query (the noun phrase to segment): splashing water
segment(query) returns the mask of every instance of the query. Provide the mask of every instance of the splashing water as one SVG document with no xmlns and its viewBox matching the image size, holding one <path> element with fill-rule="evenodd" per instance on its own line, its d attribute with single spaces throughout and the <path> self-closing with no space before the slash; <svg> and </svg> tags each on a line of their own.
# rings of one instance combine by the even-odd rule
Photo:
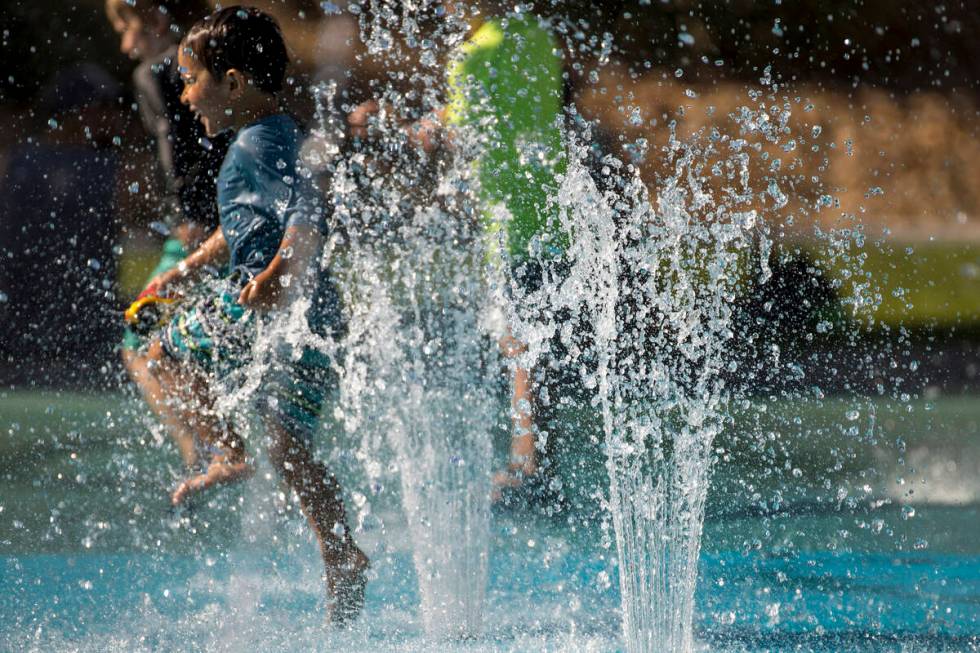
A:
<svg viewBox="0 0 980 653">
<path fill-rule="evenodd" d="M 626 646 L 629 651 L 693 651 L 694 592 L 714 440 L 726 423 L 731 392 L 726 386 L 725 374 L 735 363 L 732 341 L 736 338 L 733 305 L 748 260 L 760 260 L 759 283 L 767 282 L 770 244 L 750 181 L 750 152 L 782 141 L 790 111 L 762 104 L 754 109 L 744 107 L 730 117 L 740 135 L 731 137 L 703 130 L 682 141 L 673 136 L 666 150 L 673 174 L 662 182 L 655 210 L 636 168 L 608 155 L 602 162 L 599 188 L 585 164 L 588 153 L 569 130 L 570 165 L 556 198 L 563 228 L 573 236 L 567 255 L 569 275 L 529 300 L 576 316 L 572 322 L 536 333 L 530 324 L 514 330 L 529 342 L 547 341 L 554 331 L 581 370 L 584 386 L 592 390 L 601 415 L 609 485 L 608 505 L 616 533 Z M 786 204 L 775 179 L 764 180 L 776 211 Z M 707 169 L 725 180 L 723 192 L 713 193 Z M 576 321 L 592 328 L 575 330 Z"/>
<path fill-rule="evenodd" d="M 421 598 L 421 615 L 425 633 L 435 639 L 477 636 L 481 629 L 488 564 L 490 512 L 491 433 L 498 423 L 495 372 L 499 367 L 480 322 L 487 296 L 473 195 L 466 184 L 472 167 L 462 156 L 430 157 L 410 151 L 401 124 L 419 111 L 391 84 L 378 92 L 385 102 L 375 124 L 376 146 L 347 152 L 334 160 L 329 194 L 334 198 L 335 217 L 345 235 L 339 280 L 353 314 L 342 373 L 341 412 L 347 429 L 362 439 L 358 454 L 372 483 L 378 486 L 386 457 L 397 467 Z M 400 44 L 430 52 L 435 45 L 417 40 L 419 14 L 432 7 L 404 7 L 402 13 L 376 1 L 360 16 L 362 35 L 370 54 L 393 59 L 404 57 Z M 452 21 L 435 35 L 446 48 L 459 40 L 459 25 Z M 413 80 L 432 88 L 437 77 L 418 73 Z M 422 109 L 433 109 L 437 98 L 423 92 Z M 434 68 L 436 62 L 423 56 L 422 63 Z M 321 97 L 325 107 L 332 101 L 329 93 Z"/>
<path fill-rule="evenodd" d="M 426 633 L 432 637 L 471 636 L 480 633 L 489 541 L 491 430 L 496 418 L 496 405 L 473 305 L 480 298 L 471 281 L 475 272 L 470 255 L 424 238 L 407 238 L 403 246 L 388 250 L 384 282 L 370 273 L 382 267 L 371 251 L 359 251 L 351 266 L 361 278 L 356 287 L 364 293 L 357 316 L 358 328 L 349 338 L 343 401 L 349 428 L 355 430 L 368 423 L 375 442 L 365 441 L 363 461 L 376 466 L 383 443 L 394 450 L 421 594 L 421 614 Z M 402 229 L 423 230 L 451 219 L 439 210 L 416 213 L 417 223 Z"/>
<path fill-rule="evenodd" d="M 606 155 L 597 176 L 587 165 L 589 133 L 575 113 L 564 136 L 568 168 L 552 201 L 571 243 L 565 255 L 568 272 L 546 279 L 541 289 L 521 299 L 537 311 L 506 311 L 512 334 L 528 346 L 521 363 L 530 368 L 560 341 L 564 365 L 578 370 L 600 413 L 609 480 L 608 507 L 616 534 L 625 639 L 628 651 L 693 650 L 694 592 L 714 440 L 726 423 L 732 394 L 725 377 L 737 370 L 734 302 L 747 281 L 764 286 L 772 274 L 769 263 L 772 244 L 764 218 L 788 205 L 776 164 L 755 184 L 750 171 L 763 148 L 796 147 L 788 126 L 791 112 L 771 95 L 773 106 L 742 107 L 729 117 L 737 136 L 706 128 L 683 139 L 673 133 L 664 153 L 672 173 L 660 182 L 655 209 L 636 166 Z M 359 455 L 370 477 L 378 479 L 386 454 L 396 460 L 420 588 L 422 621 L 429 637 L 473 636 L 480 631 L 488 555 L 491 434 L 497 415 L 492 369 L 500 364 L 487 346 L 480 318 L 500 297 L 498 271 L 485 265 L 476 221 L 479 210 L 471 163 L 488 144 L 472 134 L 457 134 L 454 149 L 440 157 L 414 156 L 399 125 L 420 113 L 393 84 L 380 90 L 385 101 L 374 127 L 380 146 L 369 152 L 344 152 L 332 162 L 331 194 L 337 220 L 347 236 L 341 284 L 353 313 L 342 380 L 342 412 L 348 431 L 364 438 Z M 414 14 L 374 2 L 361 17 L 362 37 L 373 55 L 399 59 L 401 41 L 418 48 Z M 442 31 L 438 45 L 448 49 L 459 43 L 459 27 Z M 435 74 L 417 74 L 429 91 L 440 86 Z M 426 56 L 437 46 L 421 43 L 423 67 L 436 65 Z M 422 109 L 437 107 L 436 97 L 423 94 Z M 550 320 L 523 321 L 527 313 L 552 316 Z M 334 94 L 329 89 L 322 102 L 329 106 Z M 324 117 L 320 133 L 331 130 Z"/>
<path fill-rule="evenodd" d="M 815 610 L 786 585 L 720 583 L 694 601 L 705 521 L 712 476 L 732 439 L 779 487 L 752 490 L 751 509 L 763 511 L 767 542 L 780 549 L 767 521 L 795 499 L 806 499 L 814 468 L 796 460 L 780 469 L 767 441 L 810 435 L 802 421 L 807 402 L 831 412 L 830 466 L 839 473 L 858 443 L 876 447 L 883 430 L 873 400 L 848 397 L 836 407 L 824 408 L 825 390 L 811 369 L 834 360 L 834 354 L 808 349 L 809 369 L 768 335 L 790 329 L 793 296 L 774 307 L 772 287 L 786 271 L 782 236 L 813 227 L 817 261 L 795 280 L 816 281 L 828 261 L 843 270 L 844 282 L 829 282 L 858 319 L 871 314 L 882 301 L 873 276 L 862 268 L 865 235 L 854 217 L 820 221 L 838 201 L 814 174 L 800 184 L 798 158 L 818 152 L 822 127 L 793 123 L 794 102 L 778 95 L 769 75 L 746 90 L 750 101 L 723 118 L 709 111 L 703 128 L 687 135 L 674 123 L 666 147 L 656 150 L 643 137 L 621 148 L 632 158 L 596 157 L 589 126 L 572 103 L 563 120 L 560 186 L 548 201 L 570 242 L 559 265 L 547 269 L 541 288 L 510 302 L 502 269 L 489 263 L 475 163 L 494 143 L 461 127 L 448 147 L 430 154 L 411 146 L 404 127 L 445 106 L 445 55 L 461 46 L 465 32 L 460 14 L 445 16 L 439 2 L 394 3 L 370 0 L 348 7 L 359 23 L 366 56 L 394 71 L 370 89 L 381 105 L 364 142 L 344 136 L 345 94 L 336 80 L 314 89 L 319 114 L 298 173 L 321 178 L 334 225 L 325 256 L 349 312 L 349 331 L 343 341 L 317 338 L 305 325 L 306 297 L 262 331 L 253 346 L 253 363 L 234 376 L 215 407 L 221 415 L 240 415 L 260 396 L 264 369 L 282 348 L 314 347 L 329 355 L 340 378 L 338 401 L 329 405 L 350 446 L 331 461 L 358 462 L 367 481 L 349 485 L 357 535 L 381 528 L 387 496 L 398 496 L 408 529 L 390 538 L 408 551 L 403 558 L 376 555 L 367 617 L 355 626 L 357 646 L 329 641 L 326 647 L 356 650 L 379 644 L 425 648 L 521 647 L 529 616 L 546 624 L 529 634 L 562 649 L 623 646 L 628 651 L 692 651 L 713 618 L 736 643 L 745 624 L 817 619 Z M 604 549 L 616 548 L 613 563 L 568 529 L 512 544 L 504 574 L 491 558 L 493 441 L 512 426 L 502 396 L 503 358 L 495 341 L 507 328 L 527 349 L 516 362 L 544 376 L 559 368 L 579 382 L 557 383 L 539 402 L 599 415 L 590 437 L 606 477 L 592 489 L 604 508 Z M 228 587 L 168 631 L 137 610 L 137 626 L 214 642 L 271 638 L 280 649 L 324 646 L 311 599 L 281 612 L 264 607 L 266 579 L 238 568 L 256 566 L 251 547 L 230 545 Z M 302 526 L 291 533 L 268 521 L 269 514 L 297 511 L 290 498 L 271 487 L 272 472 L 250 481 L 229 531 L 247 528 L 248 540 L 300 555 L 288 566 L 304 568 L 282 595 L 319 596 L 318 567 Z M 876 510 L 893 500 L 904 524 L 918 515 L 904 482 L 861 471 L 860 479 L 822 480 L 816 503 L 827 496 L 838 511 Z M 601 77 L 575 56 L 594 56 L 599 68 L 610 64 L 614 38 L 558 17 L 553 26 L 569 40 L 570 68 L 595 85 Z M 880 368 L 896 364 L 890 342 L 874 353 L 832 315 L 810 312 L 799 336 L 808 343 L 832 333 Z M 704 556 L 719 580 L 804 566 L 797 558 L 759 560 L 724 549 L 739 546 L 725 541 L 721 557 Z M 940 485 L 950 462 L 924 446 L 908 450 L 908 460 L 931 477 L 933 501 L 965 501 L 976 495 L 969 483 Z M 85 520 L 84 549 L 99 548 L 112 521 L 94 516 Z M 415 570 L 423 643 L 412 642 L 416 597 L 396 587 Z M 178 542 L 201 523 L 188 517 L 167 525 L 162 540 Z M 132 537 L 145 552 L 156 546 L 147 522 L 114 538 Z M 548 480 L 581 489 L 593 477 L 563 472 Z M 636 130 L 646 124 L 640 107 L 615 100 Z M 653 184 L 640 176 L 644 156 L 666 170 Z M 889 533 L 884 518 L 862 516 L 860 529 Z M 122 455 L 113 459 L 120 481 L 137 469 Z M 873 477 L 891 484 L 883 499 L 871 502 Z M 601 599 L 580 596 L 593 577 Z M 736 427 L 736 419 L 755 410 L 755 425 Z M 575 425 L 551 422 L 559 440 Z M 534 425 L 542 457 L 549 434 Z M 702 88 L 682 93 L 690 101 L 710 94 Z M 524 573 L 535 585 L 527 590 L 512 579 Z M 206 520 L 226 499 L 209 499 Z M 668 83 L 693 77 L 679 67 Z M 617 567 L 619 593 L 606 591 Z M 914 538 L 916 552 L 930 546 L 924 537 Z M 549 156 L 531 146 L 521 157 Z M 154 494 L 171 479 L 154 477 Z M 681 43 L 693 45 L 693 33 L 682 32 Z M 563 508 L 556 503 L 543 511 L 552 516 Z M 759 305 L 744 312 L 746 296 Z M 156 449 L 168 439 L 154 432 Z"/>
</svg>

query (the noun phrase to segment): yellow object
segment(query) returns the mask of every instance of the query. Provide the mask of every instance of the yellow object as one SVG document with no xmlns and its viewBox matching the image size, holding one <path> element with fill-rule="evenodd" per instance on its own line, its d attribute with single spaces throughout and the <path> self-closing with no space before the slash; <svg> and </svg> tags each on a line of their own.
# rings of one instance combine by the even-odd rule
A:
<svg viewBox="0 0 980 653">
<path fill-rule="evenodd" d="M 149 307 L 154 308 L 162 308 L 177 301 L 177 299 L 152 295 L 147 295 L 136 299 L 124 313 L 124 318 L 126 322 L 134 326 L 138 326 L 148 313 L 144 310 Z M 158 323 L 160 318 L 164 315 L 164 311 L 159 311 L 157 318 L 153 321 Z M 156 306 L 160 304 L 164 306 Z"/>
</svg>

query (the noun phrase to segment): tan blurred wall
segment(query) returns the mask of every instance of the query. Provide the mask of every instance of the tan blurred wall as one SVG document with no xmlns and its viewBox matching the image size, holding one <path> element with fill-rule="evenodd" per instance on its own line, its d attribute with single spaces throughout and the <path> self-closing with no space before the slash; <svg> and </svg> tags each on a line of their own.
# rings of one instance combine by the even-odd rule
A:
<svg viewBox="0 0 980 653">
<path fill-rule="evenodd" d="M 854 214 L 872 235 L 879 235 L 886 224 L 895 238 L 917 240 L 932 236 L 940 239 L 980 241 L 980 176 L 973 162 L 980 161 L 980 114 L 974 98 L 962 95 L 921 92 L 899 97 L 875 88 L 830 90 L 801 84 L 776 91 L 776 103 L 792 108 L 791 137 L 805 142 L 789 153 L 770 147 L 771 156 L 782 158 L 784 171 L 793 160 L 806 180 L 794 189 L 796 199 L 811 202 L 819 195 L 827 193 L 840 200 L 840 207 L 821 210 L 818 220 L 824 227 L 853 221 L 844 214 Z M 668 142 L 668 121 L 676 119 L 679 136 L 710 126 L 730 132 L 735 128 L 725 116 L 741 106 L 757 107 L 758 103 L 774 104 L 765 92 L 757 103 L 749 98 L 750 87 L 738 83 L 692 84 L 674 78 L 672 73 L 657 70 L 634 80 L 622 70 L 607 69 L 597 83 L 583 87 L 577 98 L 584 115 L 600 118 L 606 129 L 623 133 L 629 142 L 644 136 L 651 144 L 641 174 L 655 192 L 657 176 L 665 174 L 665 156 L 658 150 Z M 629 119 L 633 107 L 639 108 L 645 124 L 636 127 Z M 814 124 L 822 128 L 819 138 L 811 137 Z M 693 99 L 684 94 L 689 88 L 697 95 Z M 713 105 L 715 112 L 710 118 L 706 110 Z M 757 168 L 752 175 L 757 181 L 761 172 Z"/>
</svg>

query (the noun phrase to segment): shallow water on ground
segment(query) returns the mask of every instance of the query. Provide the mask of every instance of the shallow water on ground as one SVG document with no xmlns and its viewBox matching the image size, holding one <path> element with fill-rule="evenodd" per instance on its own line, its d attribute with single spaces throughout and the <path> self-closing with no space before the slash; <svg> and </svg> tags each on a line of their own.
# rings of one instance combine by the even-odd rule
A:
<svg viewBox="0 0 980 653">
<path fill-rule="evenodd" d="M 562 513 L 499 511 L 494 516 L 488 599 L 483 636 L 466 642 L 434 643 L 423 637 L 414 567 L 394 482 L 372 497 L 373 515 L 361 521 L 357 538 L 374 560 L 365 611 L 351 632 L 329 632 L 324 626 L 319 559 L 302 520 L 264 470 L 247 485 L 215 491 L 179 517 L 166 512 L 166 491 L 178 477 L 175 453 L 167 440 L 155 441 L 132 402 L 121 396 L 88 396 L 34 392 L 0 396 L 0 423 L 7 425 L 0 449 L 0 626 L 4 650 L 81 650 L 618 651 L 622 648 L 615 548 L 604 546 L 604 519 L 593 493 L 605 485 L 599 445 L 589 442 L 587 420 L 564 414 L 567 423 L 581 421 L 579 432 L 556 436 L 554 463 L 569 499 Z M 697 595 L 696 639 L 706 651 L 967 651 L 980 649 L 980 435 L 980 409 L 971 398 L 947 398 L 891 411 L 879 406 L 880 435 L 871 441 L 820 425 L 849 422 L 838 414 L 851 409 L 848 400 L 827 400 L 820 406 L 771 405 L 764 414 L 776 424 L 782 411 L 807 422 L 796 434 L 784 430 L 772 455 L 749 445 L 777 427 L 756 420 L 738 419 L 722 441 L 709 501 Z M 355 499 L 363 480 L 344 443 L 326 430 L 321 449 Z"/>
</svg>

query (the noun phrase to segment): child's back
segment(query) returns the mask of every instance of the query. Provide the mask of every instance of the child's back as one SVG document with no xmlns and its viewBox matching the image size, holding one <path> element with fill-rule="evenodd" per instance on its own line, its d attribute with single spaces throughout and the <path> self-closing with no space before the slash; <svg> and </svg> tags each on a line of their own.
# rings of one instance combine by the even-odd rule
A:
<svg viewBox="0 0 980 653">
<path fill-rule="evenodd" d="M 243 285 L 268 267 L 277 252 L 288 227 L 304 227 L 314 230 L 321 236 L 327 236 L 327 211 L 320 196 L 297 165 L 303 134 L 295 119 L 285 114 L 275 114 L 256 121 L 240 130 L 231 144 L 221 168 L 218 180 L 218 202 L 221 225 L 229 250 L 229 271 Z M 341 322 L 338 294 L 325 269 L 319 271 L 311 289 L 312 307 L 307 315 L 312 331 L 320 333 L 338 328 Z"/>
</svg>

